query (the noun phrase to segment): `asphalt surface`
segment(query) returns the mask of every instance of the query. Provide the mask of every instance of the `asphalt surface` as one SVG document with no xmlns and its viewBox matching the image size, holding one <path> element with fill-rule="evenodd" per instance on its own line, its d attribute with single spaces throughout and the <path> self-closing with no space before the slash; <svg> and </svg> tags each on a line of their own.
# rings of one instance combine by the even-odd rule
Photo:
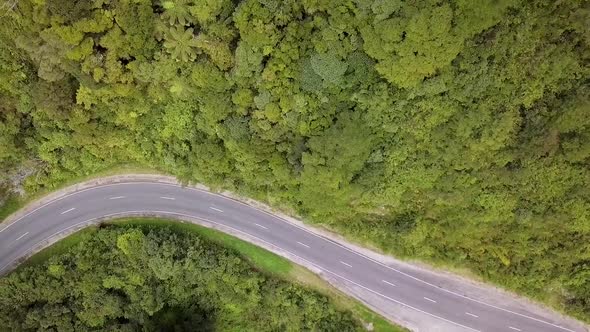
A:
<svg viewBox="0 0 590 332">
<path fill-rule="evenodd" d="M 226 225 L 274 245 L 313 264 L 325 273 L 344 280 L 392 302 L 406 306 L 421 313 L 450 323 L 459 331 L 555 332 L 572 331 L 584 331 L 565 322 L 552 321 L 520 308 L 515 310 L 509 305 L 501 307 L 463 296 L 435 285 L 436 281 L 422 279 L 395 267 L 387 266 L 282 219 L 237 201 L 205 191 L 192 188 L 184 188 L 169 184 L 132 182 L 99 186 L 74 193 L 51 202 L 31 212 L 10 225 L 0 225 L 0 273 L 5 273 L 14 262 L 28 253 L 36 246 L 49 238 L 94 218 L 144 212 L 164 215 L 194 217 L 218 224 Z"/>
</svg>

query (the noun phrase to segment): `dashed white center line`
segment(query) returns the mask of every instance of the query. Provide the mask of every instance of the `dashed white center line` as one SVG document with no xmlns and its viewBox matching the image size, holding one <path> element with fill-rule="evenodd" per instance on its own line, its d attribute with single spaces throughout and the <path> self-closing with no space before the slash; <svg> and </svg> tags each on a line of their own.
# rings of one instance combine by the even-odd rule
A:
<svg viewBox="0 0 590 332">
<path fill-rule="evenodd" d="M 76 209 L 77 208 L 71 208 L 65 211 L 61 212 L 62 215 L 72 211 Z"/>
<path fill-rule="evenodd" d="M 507 326 L 511 329 L 517 331 L 522 331 L 522 330 L 511 326 Z"/>
<path fill-rule="evenodd" d="M 108 199 L 113 200 L 122 199 L 126 197 L 124 196 L 114 196 L 116 197 L 111 197 Z"/>
<path fill-rule="evenodd" d="M 476 315 L 468 312 L 465 312 L 465 314 L 473 317 L 477 318 L 480 317 Z"/>
<path fill-rule="evenodd" d="M 171 197 L 162 196 L 159 198 L 163 199 L 170 200 L 175 200 L 175 198 Z"/>
<path fill-rule="evenodd" d="M 396 285 L 392 283 L 385 280 L 383 280 L 381 281 L 387 284 L 392 286 L 396 286 Z"/>
<path fill-rule="evenodd" d="M 218 212 L 223 212 L 223 211 L 219 209 L 214 207 L 210 207 L 210 209 L 211 209 Z"/>
<path fill-rule="evenodd" d="M 436 303 L 436 301 L 427 297 L 423 297 L 424 299 L 431 302 Z"/>
<path fill-rule="evenodd" d="M 27 232 L 23 234 L 15 240 L 15 242 L 21 239 L 27 235 L 28 234 L 30 233 L 28 232 Z"/>
<path fill-rule="evenodd" d="M 341 261 L 340 262 L 340 263 L 349 267 L 351 267 L 353 266 L 345 262 Z"/>
<path fill-rule="evenodd" d="M 262 225 L 255 223 L 255 225 L 259 227 L 264 229 L 268 229 L 268 228 Z"/>
<path fill-rule="evenodd" d="M 296 243 L 307 248 L 310 248 L 310 246 L 300 242 L 298 242 Z"/>
</svg>

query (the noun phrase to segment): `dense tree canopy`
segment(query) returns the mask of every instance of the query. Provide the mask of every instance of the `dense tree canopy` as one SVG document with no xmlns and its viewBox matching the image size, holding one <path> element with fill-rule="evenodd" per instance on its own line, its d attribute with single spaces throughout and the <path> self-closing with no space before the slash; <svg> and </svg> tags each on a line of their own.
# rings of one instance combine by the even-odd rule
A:
<svg viewBox="0 0 590 332">
<path fill-rule="evenodd" d="M 293 284 L 273 278 L 256 271 L 237 254 L 187 232 L 178 232 L 163 228 L 144 229 L 129 227 L 123 229 L 111 227 L 101 230 L 77 244 L 66 253 L 52 257 L 44 264 L 26 268 L 0 280 L 0 324 L 5 331 L 279 331 L 362 331 L 361 324 L 350 313 L 338 310 L 325 296 Z"/>
<path fill-rule="evenodd" d="M 169 0 L 165 1 L 129 0 L 23 0 L 1 13 L 0 29 L 0 174 L 8 183 L 23 168 L 37 171 L 25 184 L 32 190 L 128 161 L 159 168 L 185 179 L 242 191 L 280 206 L 291 207 L 307 218 L 400 255 L 463 266 L 504 285 L 536 296 L 550 295 L 567 309 L 590 318 L 590 30 L 590 4 L 581 0 L 435 0 L 413 1 L 383 0 Z"/>
</svg>

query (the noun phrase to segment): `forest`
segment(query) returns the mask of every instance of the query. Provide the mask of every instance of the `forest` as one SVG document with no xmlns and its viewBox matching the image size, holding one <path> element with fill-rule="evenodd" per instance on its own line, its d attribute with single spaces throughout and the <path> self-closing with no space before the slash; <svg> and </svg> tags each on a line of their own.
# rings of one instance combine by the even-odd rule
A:
<svg viewBox="0 0 590 332">
<path fill-rule="evenodd" d="M 349 312 L 337 309 L 326 296 L 255 270 L 237 254 L 196 235 L 163 227 L 126 227 L 106 226 L 84 238 L 65 253 L 52 256 L 43 264 L 26 267 L 0 280 L 0 325 L 4 331 L 203 331 L 363 331 L 361 322 Z"/>
<path fill-rule="evenodd" d="M 484 279 L 540 300 L 590 321 L 590 2 L 583 0 L 419 0 L 90 0 L 5 0 L 0 3 L 0 185 L 3 199 L 24 189 L 28 194 L 126 163 L 160 169 L 185 181 L 240 192 L 394 255 L 472 271 Z M 142 309 L 130 309 L 137 318 L 160 305 L 147 298 Z M 84 322 L 115 323 L 105 314 Z M 125 281 L 112 280 L 111 289 L 127 285 Z M 123 288 L 116 289 L 111 305 L 122 305 L 116 296 Z M 199 304 L 199 310 L 209 310 L 213 304 Z M 167 293 L 171 301 L 182 294 Z"/>
</svg>

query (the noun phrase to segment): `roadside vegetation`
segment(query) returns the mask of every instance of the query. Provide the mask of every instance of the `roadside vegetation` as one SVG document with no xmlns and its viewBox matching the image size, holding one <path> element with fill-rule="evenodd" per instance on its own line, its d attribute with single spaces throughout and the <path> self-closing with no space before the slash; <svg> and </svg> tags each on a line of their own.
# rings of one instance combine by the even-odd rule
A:
<svg viewBox="0 0 590 332">
<path fill-rule="evenodd" d="M 3 198 L 11 189 L 31 194 L 126 163 L 157 169 L 189 181 L 240 192 L 403 258 L 416 259 L 469 270 L 484 279 L 547 303 L 590 322 L 590 33 L 588 1 L 570 0 L 432 0 L 416 1 L 366 0 L 202 0 L 123 1 L 23 0 L 0 2 L 0 179 Z"/>
<path fill-rule="evenodd" d="M 0 325 L 9 330 L 45 330 L 72 331 L 95 329 L 127 331 L 192 331 L 196 328 L 203 331 L 361 331 L 371 325 L 375 331 L 401 332 L 405 330 L 391 324 L 365 307 L 332 288 L 312 273 L 260 248 L 225 234 L 198 226 L 159 219 L 124 219 L 98 227 L 90 227 L 59 242 L 34 256 L 15 271 L 0 280 Z"/>
</svg>

